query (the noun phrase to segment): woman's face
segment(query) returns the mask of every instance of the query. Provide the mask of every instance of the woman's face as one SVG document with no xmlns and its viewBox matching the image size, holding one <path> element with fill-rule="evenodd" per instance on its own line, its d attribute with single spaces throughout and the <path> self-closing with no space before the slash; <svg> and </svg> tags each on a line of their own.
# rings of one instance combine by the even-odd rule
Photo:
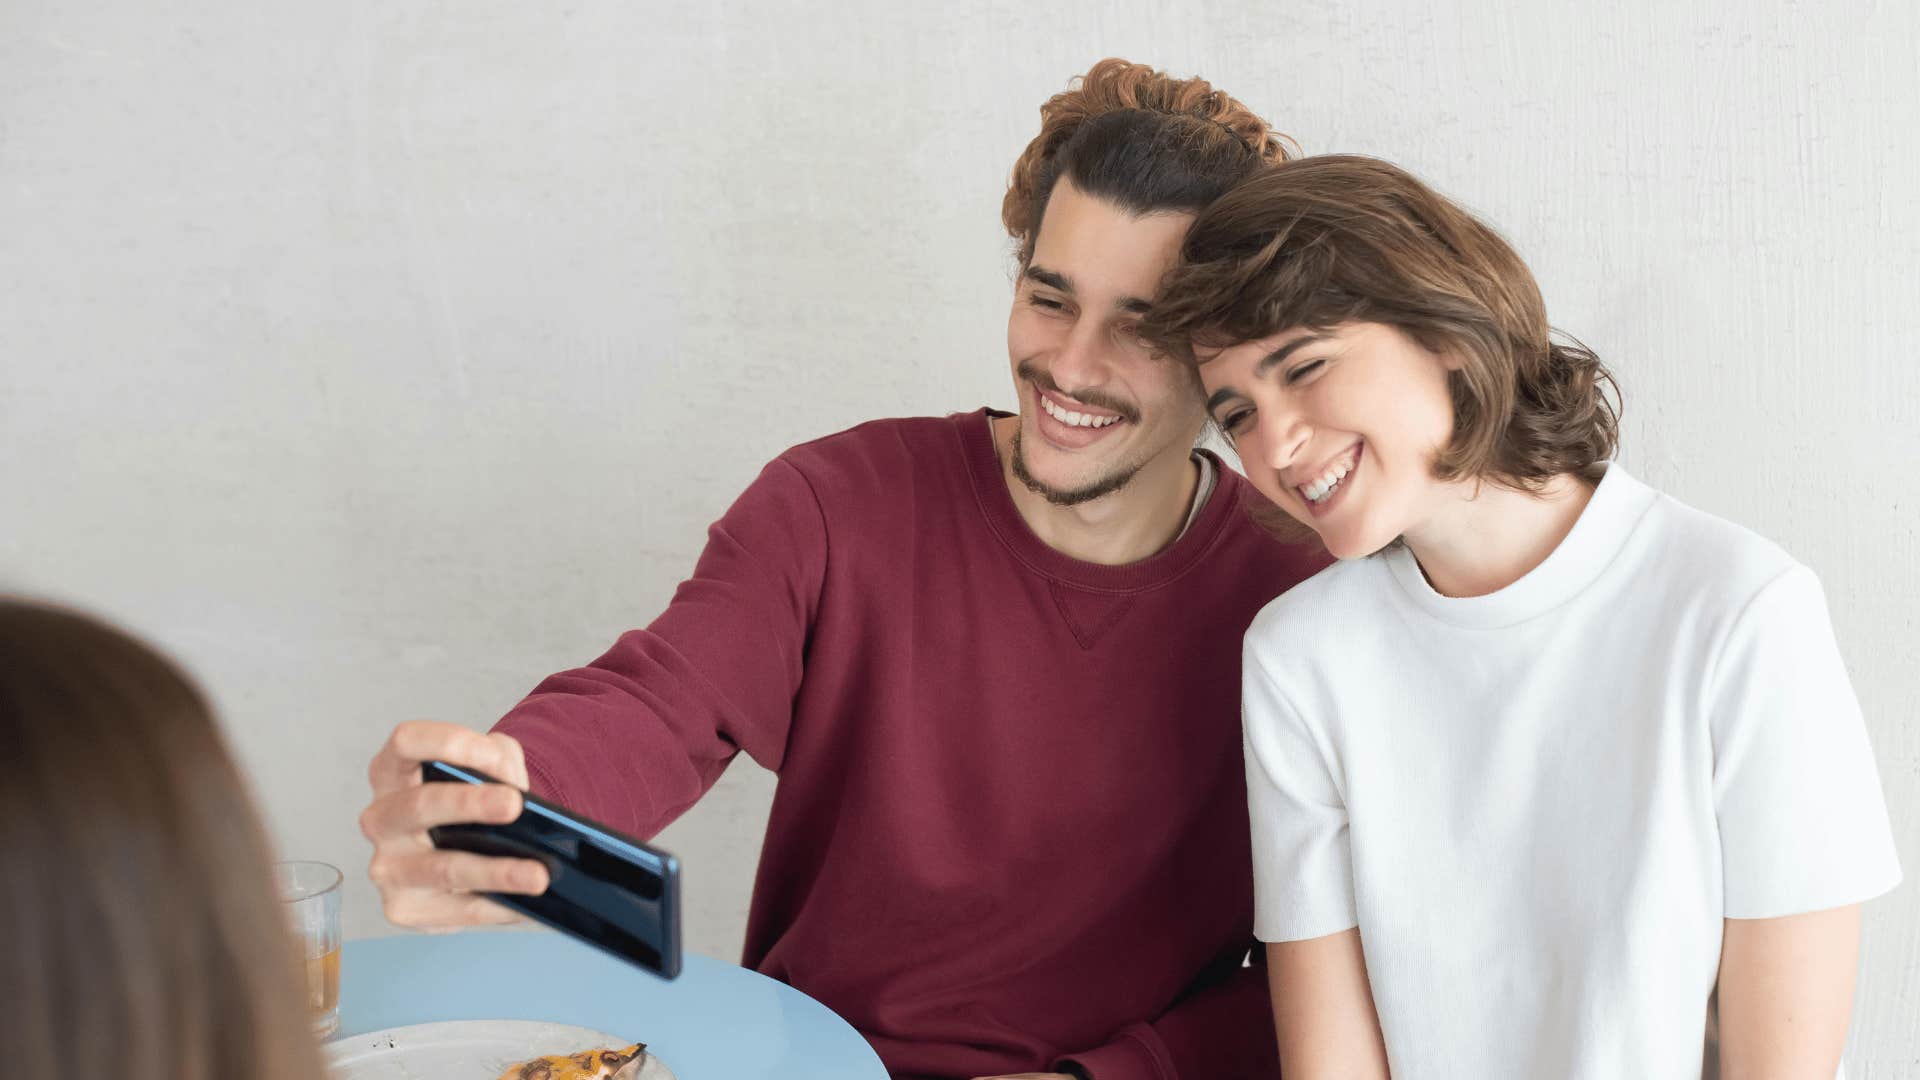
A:
<svg viewBox="0 0 1920 1080">
<path fill-rule="evenodd" d="M 1453 434 L 1453 415 L 1447 380 L 1449 364 L 1394 327 L 1374 323 L 1345 323 L 1327 330 L 1297 328 L 1199 357 L 1209 412 L 1232 441 L 1254 486 L 1291 516 L 1313 529 L 1336 558 L 1354 558 L 1372 554 L 1425 523 L 1446 501 L 1447 485 L 1433 477 L 1432 462 Z"/>
</svg>

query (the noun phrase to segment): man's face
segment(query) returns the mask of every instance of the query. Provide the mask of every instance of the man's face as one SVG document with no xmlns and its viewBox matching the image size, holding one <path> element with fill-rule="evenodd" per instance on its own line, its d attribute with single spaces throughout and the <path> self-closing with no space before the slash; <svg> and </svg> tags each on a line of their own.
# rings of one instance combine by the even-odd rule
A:
<svg viewBox="0 0 1920 1080">
<path fill-rule="evenodd" d="M 1205 420 L 1198 380 L 1187 366 L 1155 354 L 1138 338 L 1138 324 L 1192 221 L 1191 213 L 1159 213 L 1137 218 L 1104 201 L 1081 193 L 1064 177 L 1052 191 L 1030 261 L 1019 282 L 1008 324 L 1009 352 L 1020 397 L 1020 425 L 1013 444 L 1012 467 L 1017 478 L 1056 505 L 1075 505 L 1118 490 L 1144 467 L 1170 454 L 1186 459 Z"/>
</svg>

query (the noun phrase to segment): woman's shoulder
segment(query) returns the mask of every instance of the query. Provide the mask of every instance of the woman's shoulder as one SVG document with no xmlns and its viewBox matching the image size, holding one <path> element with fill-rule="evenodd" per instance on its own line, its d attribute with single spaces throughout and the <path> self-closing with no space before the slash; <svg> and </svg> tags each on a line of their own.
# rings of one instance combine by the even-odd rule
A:
<svg viewBox="0 0 1920 1080">
<path fill-rule="evenodd" d="M 1632 571 L 1644 581 L 1657 581 L 1670 592 L 1694 597 L 1717 606 L 1741 608 L 1767 585 L 1794 570 L 1812 577 L 1812 573 L 1779 543 L 1749 527 L 1694 506 L 1664 492 L 1658 492 L 1636 545 Z"/>
<path fill-rule="evenodd" d="M 1248 649 L 1274 647 L 1298 651 L 1297 646 L 1324 638 L 1329 623 L 1347 624 L 1375 613 L 1387 594 L 1383 591 L 1391 584 L 1390 573 L 1379 555 L 1337 561 L 1290 588 L 1266 604 L 1255 617 L 1246 635 Z"/>
</svg>

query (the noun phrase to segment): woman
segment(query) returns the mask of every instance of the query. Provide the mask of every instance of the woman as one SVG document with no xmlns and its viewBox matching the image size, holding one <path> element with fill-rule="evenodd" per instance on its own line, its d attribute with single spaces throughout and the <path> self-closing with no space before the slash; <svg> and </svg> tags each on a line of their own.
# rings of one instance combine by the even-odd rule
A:
<svg viewBox="0 0 1920 1080">
<path fill-rule="evenodd" d="M 0 794 L 0 993 L 0 1040 L 8 1077 L 140 1077 L 144 1080 L 319 1080 L 324 1075 L 298 981 L 297 957 L 270 876 L 267 844 L 204 698 L 177 668 L 138 641 L 83 615 L 0 597 L 0 758 L 7 772 Z"/>
<path fill-rule="evenodd" d="M 1312 531 L 1341 562 L 1267 606 L 1247 634 L 1243 688 L 1257 893 L 1256 934 L 1266 941 L 1285 1076 L 1566 1077 L 1834 1076 L 1847 1032 L 1862 903 L 1900 879 L 1876 769 L 1815 576 L 1770 542 L 1653 491 L 1610 462 L 1617 435 L 1608 374 L 1591 351 L 1554 341 L 1529 270 L 1493 231 L 1398 168 L 1372 159 L 1324 156 L 1278 166 L 1236 188 L 1200 215 L 1147 329 L 1161 347 L 1198 362 L 1210 409 L 1284 529 Z"/>
</svg>

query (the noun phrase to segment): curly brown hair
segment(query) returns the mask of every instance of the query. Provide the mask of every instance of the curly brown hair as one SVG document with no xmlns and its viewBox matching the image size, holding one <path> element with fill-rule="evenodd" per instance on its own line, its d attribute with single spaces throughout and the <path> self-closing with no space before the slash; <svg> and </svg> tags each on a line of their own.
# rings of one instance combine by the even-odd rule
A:
<svg viewBox="0 0 1920 1080">
<path fill-rule="evenodd" d="M 1199 78 L 1176 79 L 1145 65 L 1110 57 L 1100 61 L 1041 107 L 1042 127 L 1015 164 L 1002 208 L 1002 222 L 1017 244 L 1019 264 L 1026 266 L 1052 189 L 1062 176 L 1071 177 L 1082 192 L 1112 201 L 1135 215 L 1174 210 L 1196 211 L 1260 166 L 1286 160 L 1298 153 L 1291 141 L 1238 101 Z"/>
<path fill-rule="evenodd" d="M 1328 154 L 1287 162 L 1252 175 L 1201 212 L 1141 331 L 1159 349 L 1194 364 L 1196 352 L 1260 339 L 1297 327 L 1328 329 L 1348 321 L 1396 326 L 1426 348 L 1458 361 L 1448 378 L 1454 416 L 1453 437 L 1433 463 L 1437 479 L 1480 478 L 1534 492 L 1556 475 L 1586 472 L 1612 457 L 1618 445 L 1619 386 L 1594 353 L 1574 340 L 1554 341 L 1537 283 L 1519 256 L 1494 230 L 1402 169 L 1380 159 Z"/>
</svg>

